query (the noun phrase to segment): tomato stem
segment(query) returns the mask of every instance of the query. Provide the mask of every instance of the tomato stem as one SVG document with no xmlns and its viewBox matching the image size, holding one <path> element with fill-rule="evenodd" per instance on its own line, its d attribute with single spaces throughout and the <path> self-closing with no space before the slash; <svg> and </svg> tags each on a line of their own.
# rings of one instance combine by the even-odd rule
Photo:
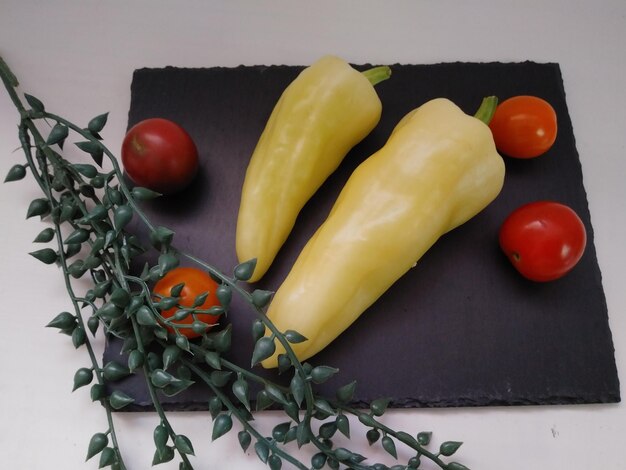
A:
<svg viewBox="0 0 626 470">
<path fill-rule="evenodd" d="M 495 96 L 488 96 L 483 99 L 479 108 L 473 116 L 478 119 L 487 125 L 491 122 L 496 110 L 498 102 L 498 98 Z"/>
</svg>

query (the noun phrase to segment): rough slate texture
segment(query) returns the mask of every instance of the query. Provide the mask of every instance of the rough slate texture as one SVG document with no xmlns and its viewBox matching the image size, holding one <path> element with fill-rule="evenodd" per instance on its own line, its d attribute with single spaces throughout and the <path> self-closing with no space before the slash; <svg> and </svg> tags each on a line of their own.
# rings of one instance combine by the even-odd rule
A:
<svg viewBox="0 0 626 470">
<path fill-rule="evenodd" d="M 582 175 L 558 64 L 525 63 L 456 63 L 429 65 L 394 65 L 392 78 L 376 87 L 383 103 L 383 117 L 376 129 L 348 155 L 343 164 L 302 211 L 295 228 L 272 268 L 257 287 L 276 290 L 302 246 L 325 217 L 345 180 L 360 161 L 383 145 L 393 127 L 404 114 L 429 99 L 443 96 L 453 100 L 468 113 L 473 113 L 484 96 L 495 94 L 502 100 L 517 94 L 533 94 L 551 101 L 559 118 L 559 136 L 549 154 L 525 162 L 506 158 L 507 174 L 504 188 L 497 200 L 475 218 L 442 238 L 434 247 L 340 338 L 310 362 L 338 367 L 342 373 L 322 388 L 330 394 L 341 384 L 357 379 L 357 405 L 382 397 L 392 397 L 394 407 L 433 407 L 616 402 L 620 400 L 613 345 L 607 319 L 607 310 L 594 245 Z M 196 182 L 182 194 L 145 205 L 147 213 L 156 223 L 176 230 L 176 245 L 230 273 L 237 262 L 234 247 L 235 224 L 245 167 L 278 95 L 303 67 L 277 66 L 251 67 L 192 69 L 140 69 L 133 76 L 129 126 L 147 117 L 166 117 L 179 123 L 189 131 L 199 147 L 202 170 Z M 518 276 L 497 246 L 497 230 L 507 214 L 523 203 L 541 199 L 557 200 L 572 206 L 586 223 L 589 245 L 578 267 L 564 279 L 544 284 L 531 283 Z M 253 314 L 237 302 L 228 316 L 234 327 L 234 360 L 248 365 L 252 346 L 249 325 Z M 202 386 L 167 401 L 170 409 L 206 409 L 208 393 Z M 132 410 L 144 409 L 151 405 L 140 376 L 115 385 L 138 399 Z M 106 359 L 116 358 L 119 345 L 112 341 L 105 353 Z"/>
</svg>

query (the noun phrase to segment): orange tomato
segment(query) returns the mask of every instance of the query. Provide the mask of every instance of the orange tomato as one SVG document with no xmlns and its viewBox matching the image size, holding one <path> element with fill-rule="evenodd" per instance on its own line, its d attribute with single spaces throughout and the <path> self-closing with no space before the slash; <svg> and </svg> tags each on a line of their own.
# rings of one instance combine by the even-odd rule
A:
<svg viewBox="0 0 626 470">
<path fill-rule="evenodd" d="M 179 267 L 170 271 L 160 280 L 156 284 L 153 290 L 154 293 L 163 297 L 172 297 L 171 291 L 176 285 L 185 284 L 178 297 L 178 306 L 191 308 L 199 295 L 208 293 L 204 302 L 196 308 L 200 310 L 207 310 L 215 306 L 221 306 L 216 294 L 218 285 L 206 272 L 199 269 L 188 267 Z M 219 315 L 204 313 L 189 314 L 185 319 L 172 322 L 177 326 L 186 326 L 179 329 L 179 333 L 189 338 L 195 338 L 202 335 L 189 328 L 195 320 L 211 325 L 218 321 Z M 169 319 L 174 316 L 180 307 L 173 307 L 161 312 L 162 317 Z M 173 328 L 167 326 L 169 331 L 174 332 Z"/>
</svg>

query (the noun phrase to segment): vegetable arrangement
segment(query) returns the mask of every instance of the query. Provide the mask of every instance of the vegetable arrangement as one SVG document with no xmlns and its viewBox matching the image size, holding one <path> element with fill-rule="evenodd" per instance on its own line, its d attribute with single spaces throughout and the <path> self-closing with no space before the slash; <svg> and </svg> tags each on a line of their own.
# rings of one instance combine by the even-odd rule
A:
<svg viewBox="0 0 626 470">
<path fill-rule="evenodd" d="M 388 428 L 380 421 L 390 401 L 385 397 L 371 402 L 368 410 L 351 407 L 356 385 L 353 381 L 339 388 L 334 397 L 319 396 L 314 388 L 339 372 L 331 366 L 302 362 L 334 339 L 370 304 L 421 257 L 439 236 L 469 219 L 496 197 L 503 183 L 504 166 L 484 122 L 489 122 L 491 100 L 472 118 L 446 100 L 433 100 L 402 119 L 384 148 L 367 160 L 349 181 L 327 221 L 309 243 L 278 293 L 245 287 L 264 273 L 289 232 L 300 208 L 350 149 L 374 127 L 380 115 L 380 103 L 369 79 L 339 60 L 328 58 L 321 61 L 319 79 L 332 70 L 344 79 L 327 83 L 325 87 L 354 88 L 351 92 L 364 96 L 358 108 L 369 108 L 364 118 L 331 153 L 322 145 L 315 153 L 315 133 L 321 133 L 328 142 L 337 142 L 331 128 L 322 130 L 324 118 L 309 129 L 290 126 L 284 110 L 295 109 L 304 92 L 297 85 L 317 89 L 305 76 L 280 100 L 252 159 L 242 198 L 242 230 L 271 203 L 283 221 L 272 220 L 266 226 L 281 225 L 279 237 L 256 248 L 269 253 L 264 262 L 241 254 L 240 262 L 229 275 L 177 248 L 172 230 L 152 225 L 137 202 L 182 189 L 195 175 L 194 144 L 164 121 L 155 128 L 184 147 L 184 164 L 171 172 L 181 178 L 170 186 L 164 172 L 143 180 L 154 162 L 142 160 L 147 144 L 137 145 L 142 126 L 130 130 L 121 154 L 130 177 L 140 186 L 127 187 L 118 162 L 99 137 L 108 115 L 98 115 L 84 128 L 47 111 L 39 99 L 25 94 L 27 108 L 16 92 L 18 81 L 0 58 L 0 76 L 20 114 L 19 135 L 27 163 L 12 167 L 5 181 L 21 180 L 29 171 L 44 193 L 30 204 L 28 214 L 51 222 L 35 242 L 57 244 L 30 253 L 44 263 L 60 265 L 75 312 L 59 313 L 48 325 L 70 335 L 75 347 L 87 349 L 92 364 L 75 372 L 74 390 L 91 385 L 91 399 L 101 403 L 106 411 L 110 428 L 93 434 L 86 457 L 100 456 L 100 467 L 126 468 L 116 435 L 112 411 L 132 404 L 133 398 L 104 386 L 134 373 L 143 373 L 158 417 L 154 431 L 155 451 L 153 465 L 180 459 L 179 469 L 191 469 L 192 441 L 172 428 L 159 397 L 178 394 L 199 380 L 213 392 L 207 399 L 213 421 L 213 440 L 231 431 L 236 420 L 239 424 L 238 440 L 244 452 L 252 445 L 257 456 L 273 470 L 287 464 L 297 468 L 390 468 L 383 463 L 369 463 L 361 453 L 333 444 L 336 433 L 353 439 L 350 416 L 365 427 L 365 442 L 382 447 L 395 460 L 403 458 L 397 447 L 400 443 L 410 450 L 406 462 L 393 465 L 393 469 L 419 468 L 426 459 L 443 470 L 466 470 L 465 465 L 447 460 L 462 444 L 455 441 L 444 441 L 437 450 L 429 450 L 431 433 L 412 434 Z M 233 294 L 241 297 L 250 305 L 252 333 L 255 345 L 250 364 L 277 367 L 280 373 L 291 379 L 286 387 L 224 358 L 231 345 L 231 328 L 218 322 L 227 316 Z M 123 339 L 127 362 L 97 363 L 88 333 L 114 335 Z M 272 407 L 285 411 L 285 422 L 275 427 L 267 437 L 254 426 L 253 411 Z M 95 160 L 95 165 L 70 163 L 60 154 L 69 135 L 79 135 L 77 146 Z M 158 251 L 158 262 L 137 274 L 130 271 L 131 260 L 150 248 Z M 132 218 L 139 218 L 149 230 L 151 246 L 142 246 L 134 235 L 124 230 Z M 329 314 L 309 325 L 301 316 L 294 322 L 284 311 L 302 311 L 311 306 Z M 284 446 L 291 442 L 316 449 L 311 461 L 306 463 Z M 332 161 L 320 166 L 312 163 L 301 184 L 295 177 L 303 163 L 328 155 Z M 316 289 L 316 298 L 351 306 L 340 309 L 332 305 L 320 306 L 305 296 L 291 294 Z M 310 140 L 301 153 L 294 152 L 292 132 L 302 132 Z M 362 256 L 359 249 L 388 251 L 387 266 L 377 257 Z M 90 277 L 93 287 L 78 293 L 71 280 Z M 317 275 L 315 282 L 328 281 L 329 285 L 308 284 L 307 275 L 323 267 L 330 277 Z M 339 300 L 331 288 L 334 272 L 346 287 Z M 171 153 L 157 155 L 157 166 L 170 165 L 178 158 Z M 269 149 L 286 141 L 289 152 L 279 158 Z M 330 99 L 320 112 L 327 117 L 339 114 Z M 42 119 L 52 125 L 47 136 L 35 124 Z M 286 197 L 266 197 L 278 185 Z M 110 160 L 113 171 L 102 171 L 103 158 Z M 200 268 L 180 267 L 181 259 Z M 375 75 L 387 76 L 386 69 L 377 69 Z M 323 93 L 313 105 L 324 104 Z M 264 175 L 267 165 L 276 171 Z M 338 257 L 326 263 L 330 252 Z M 282 134 L 286 140 L 267 137 Z M 252 384 L 261 391 L 252 394 Z"/>
</svg>

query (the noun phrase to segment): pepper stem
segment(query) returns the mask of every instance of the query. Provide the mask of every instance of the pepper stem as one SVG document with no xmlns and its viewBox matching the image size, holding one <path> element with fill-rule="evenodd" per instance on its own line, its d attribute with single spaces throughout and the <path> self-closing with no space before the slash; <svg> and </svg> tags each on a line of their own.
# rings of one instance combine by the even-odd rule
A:
<svg viewBox="0 0 626 470">
<path fill-rule="evenodd" d="M 375 67 L 362 72 L 362 73 L 370 82 L 374 86 L 383 81 L 388 79 L 391 75 L 391 71 L 390 67 L 386 66 L 378 66 L 380 67 Z"/>
<path fill-rule="evenodd" d="M 475 114 L 474 117 L 478 119 L 488 126 L 493 117 L 495 113 L 498 102 L 498 98 L 495 96 L 488 96 L 483 99 L 479 108 Z"/>
</svg>

